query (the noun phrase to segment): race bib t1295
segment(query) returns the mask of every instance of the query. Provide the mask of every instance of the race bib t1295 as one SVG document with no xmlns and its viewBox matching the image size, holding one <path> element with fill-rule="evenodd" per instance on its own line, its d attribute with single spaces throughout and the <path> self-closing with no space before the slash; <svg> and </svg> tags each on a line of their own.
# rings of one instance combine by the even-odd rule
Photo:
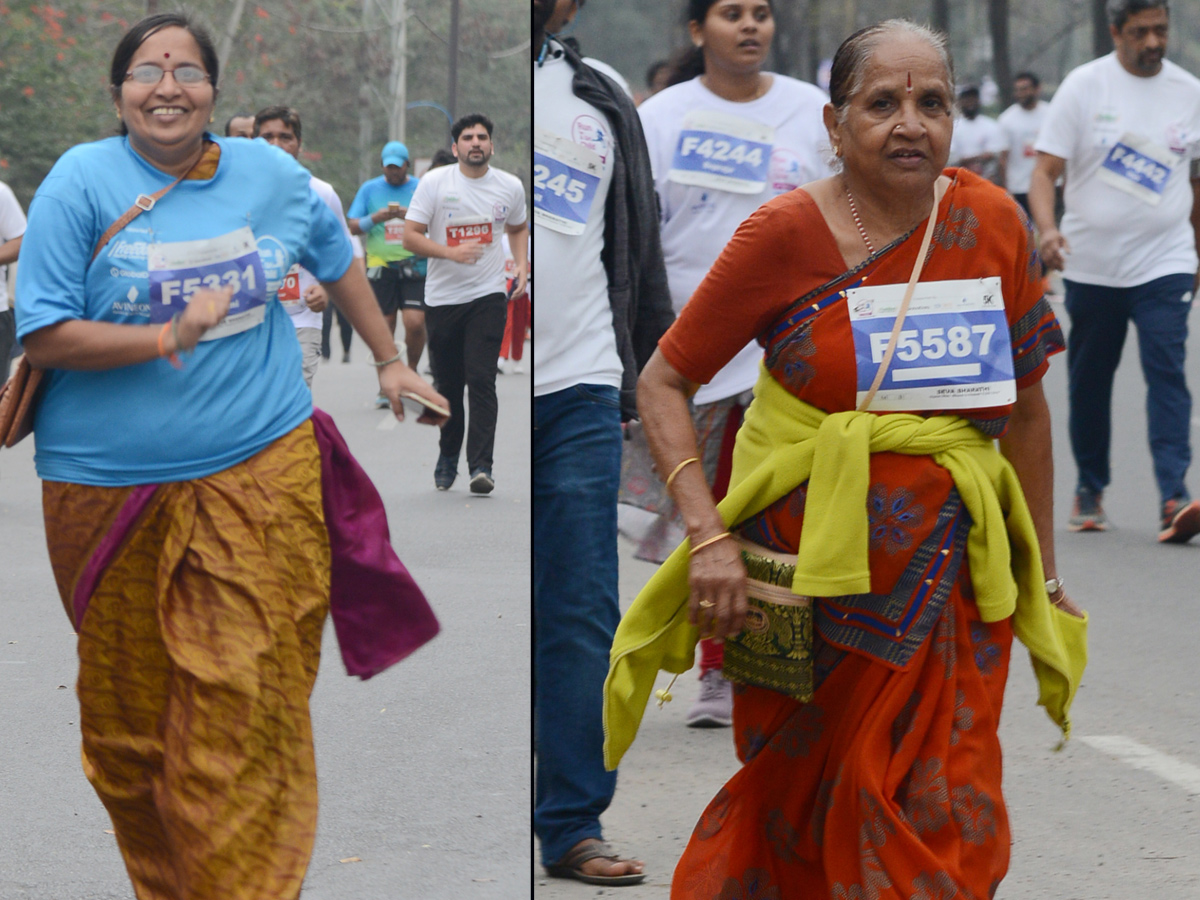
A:
<svg viewBox="0 0 1200 900">
<path fill-rule="evenodd" d="M 1015 402 L 1016 393 L 1011 344 L 999 277 L 918 283 L 902 326 L 890 367 L 868 409 L 881 412 L 973 409 L 1006 405 Z M 907 285 L 895 284 L 852 289 L 846 292 L 855 350 L 857 374 L 857 402 L 863 401 L 883 360 Z"/>
<path fill-rule="evenodd" d="M 1171 175 L 1181 158 L 1166 148 L 1146 138 L 1126 132 L 1108 151 L 1097 173 L 1099 180 L 1131 195 L 1151 206 L 1157 206 L 1161 201 Z"/>
<path fill-rule="evenodd" d="M 182 313 L 194 294 L 201 289 L 216 290 L 232 285 L 234 292 L 226 319 L 206 332 L 199 340 L 207 341 L 242 332 L 264 321 L 267 283 L 254 235 L 248 226 L 218 237 L 200 240 L 151 244 L 148 250 L 148 268 L 151 322 L 167 322 L 177 313 Z"/>
<path fill-rule="evenodd" d="M 772 126 L 711 110 L 697 110 L 686 115 L 668 176 L 669 180 L 675 183 L 745 194 L 756 194 L 764 191 L 769 173 L 775 130 Z"/>
<path fill-rule="evenodd" d="M 575 236 L 583 233 L 603 175 L 604 160 L 593 151 L 539 127 L 535 132 L 534 187 L 534 220 L 537 224 L 563 234 Z"/>
</svg>

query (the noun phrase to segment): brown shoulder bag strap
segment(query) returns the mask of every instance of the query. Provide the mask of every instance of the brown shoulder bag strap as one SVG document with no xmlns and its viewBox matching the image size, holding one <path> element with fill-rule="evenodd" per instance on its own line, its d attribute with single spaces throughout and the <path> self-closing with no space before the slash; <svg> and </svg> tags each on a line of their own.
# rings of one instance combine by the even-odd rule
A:
<svg viewBox="0 0 1200 900">
<path fill-rule="evenodd" d="M 112 238 L 143 212 L 148 211 L 164 196 L 185 178 L 187 173 L 170 184 L 151 195 L 139 194 L 134 203 L 124 214 L 110 225 L 100 238 L 92 254 L 91 261 L 93 261 Z"/>
</svg>

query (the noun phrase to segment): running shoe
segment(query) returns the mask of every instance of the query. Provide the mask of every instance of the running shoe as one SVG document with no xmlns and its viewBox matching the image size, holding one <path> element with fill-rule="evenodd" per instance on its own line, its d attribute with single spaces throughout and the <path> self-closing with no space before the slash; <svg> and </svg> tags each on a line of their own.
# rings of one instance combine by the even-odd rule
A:
<svg viewBox="0 0 1200 900">
<path fill-rule="evenodd" d="M 436 488 L 440 491 L 448 491 L 453 484 L 457 475 L 457 459 L 439 454 L 438 462 L 435 467 L 434 478 Z"/>
<path fill-rule="evenodd" d="M 472 472 L 469 487 L 471 493 L 478 494 L 488 494 L 494 489 L 495 483 L 489 470 L 479 468 Z"/>
<path fill-rule="evenodd" d="M 686 723 L 687 727 L 729 727 L 732 723 L 732 684 L 724 678 L 720 670 L 712 669 L 702 675 L 700 679 L 700 695 L 687 714 Z"/>
<path fill-rule="evenodd" d="M 1075 532 L 1106 531 L 1108 527 L 1107 519 L 1101 504 L 1102 493 L 1092 491 L 1085 488 L 1079 488 L 1076 493 L 1072 513 L 1068 522 L 1068 531 Z"/>
<path fill-rule="evenodd" d="M 1200 531 L 1200 501 L 1189 501 L 1185 498 L 1176 498 L 1163 504 L 1161 529 L 1158 535 L 1158 541 L 1164 543 L 1186 543 Z"/>
<path fill-rule="evenodd" d="M 374 405 L 376 409 L 386 409 L 390 407 L 390 402 L 384 393 L 380 391 L 374 401 Z"/>
</svg>

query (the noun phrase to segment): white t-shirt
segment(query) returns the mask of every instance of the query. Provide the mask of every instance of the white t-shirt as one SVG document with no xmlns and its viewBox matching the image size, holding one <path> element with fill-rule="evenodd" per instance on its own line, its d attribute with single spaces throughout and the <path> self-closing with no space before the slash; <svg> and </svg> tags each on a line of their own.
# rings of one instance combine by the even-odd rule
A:
<svg viewBox="0 0 1200 900">
<path fill-rule="evenodd" d="M 605 114 L 571 93 L 573 69 L 553 42 L 543 64 L 533 70 L 535 122 L 534 214 L 533 231 L 539 259 L 533 346 L 534 396 L 541 396 L 581 384 L 598 384 L 621 388 L 623 368 L 617 349 L 606 272 L 600 256 L 604 245 L 605 208 L 612 175 L 612 128 Z M 568 207 L 563 204 L 573 178 L 569 157 L 574 146 L 595 154 L 601 161 L 595 183 L 582 200 Z M 586 220 L 567 230 L 582 232 L 569 235 L 553 215 Z M 548 135 L 566 143 L 546 142 Z"/>
<path fill-rule="evenodd" d="M 305 268 L 297 264 L 298 282 L 295 292 L 299 298 L 295 300 L 289 299 L 291 295 L 284 293 L 291 284 L 286 282 L 280 296 L 281 302 L 290 315 L 293 326 L 298 329 L 303 327 L 322 328 L 323 313 L 310 310 L 304 301 L 304 297 L 309 287 L 317 283 L 317 279 Z M 346 223 L 342 203 L 332 185 L 312 175 L 309 186 L 335 214 L 351 243 L 355 259 L 363 257 L 363 251 L 358 238 L 350 233 Z"/>
<path fill-rule="evenodd" d="M 10 186 L 0 182 L 0 244 L 23 236 L 26 229 L 26 218 Z M 7 283 L 8 277 L 7 266 L 0 266 L 0 311 L 8 310 L 8 300 Z M 0 382 L 5 377 L 0 374 Z"/>
<path fill-rule="evenodd" d="M 746 103 L 727 101 L 708 90 L 699 77 L 656 93 L 639 107 L 662 209 L 662 242 L 673 307 L 678 315 L 740 224 L 767 200 L 831 173 L 828 137 L 821 114 L 828 97 L 813 85 L 775 74 L 770 90 L 762 97 Z M 709 403 L 735 395 L 754 386 L 763 349 L 755 342 L 748 345 L 693 397 L 696 404 Z"/>
<path fill-rule="evenodd" d="M 983 115 L 977 115 L 973 120 L 959 114 L 954 120 L 949 159 L 951 165 L 958 165 L 960 160 L 988 153 L 998 154 L 1007 148 L 1007 138 L 996 120 Z M 984 177 L 994 181 L 999 171 L 999 161 L 995 160 L 980 166 L 971 166 L 972 170 Z"/>
<path fill-rule="evenodd" d="M 507 226 L 521 226 L 526 220 L 526 204 L 523 186 L 515 176 L 490 166 L 481 178 L 470 178 L 462 174 L 458 163 L 431 170 L 422 177 L 409 205 L 406 219 L 428 227 L 427 235 L 437 243 L 444 245 L 483 239 L 484 254 L 473 265 L 440 258 L 429 258 L 424 302 L 430 307 L 464 304 L 488 295 L 505 291 L 504 256 L 498 234 Z"/>
<path fill-rule="evenodd" d="M 997 121 L 1004 133 L 1008 152 L 1006 168 L 1006 187 L 1012 194 L 1028 194 L 1036 159 L 1036 141 L 1042 124 L 1049 110 L 1048 103 L 1040 100 L 1031 111 L 1018 104 L 1013 104 L 1000 115 Z"/>
<path fill-rule="evenodd" d="M 1196 272 L 1197 258 L 1190 218 L 1193 200 L 1188 161 L 1200 156 L 1200 80 L 1168 60 L 1156 77 L 1139 77 L 1126 72 L 1113 53 L 1080 66 L 1068 74 L 1054 96 L 1035 148 L 1066 160 L 1065 214 L 1059 228 L 1071 246 L 1063 277 L 1081 282 L 1110 287 L 1133 287 L 1166 275 Z"/>
</svg>

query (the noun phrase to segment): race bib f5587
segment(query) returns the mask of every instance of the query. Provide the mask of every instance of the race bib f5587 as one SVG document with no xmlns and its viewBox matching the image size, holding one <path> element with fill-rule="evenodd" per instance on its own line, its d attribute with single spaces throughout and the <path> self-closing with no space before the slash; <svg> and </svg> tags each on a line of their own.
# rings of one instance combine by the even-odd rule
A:
<svg viewBox="0 0 1200 900">
<path fill-rule="evenodd" d="M 917 411 L 986 408 L 1014 403 L 1016 393 L 1011 343 L 999 277 L 918 283 L 905 318 L 890 367 L 869 408 L 873 411 Z M 857 365 L 857 401 L 864 399 L 883 360 L 906 285 L 896 284 L 859 288 L 846 291 Z"/>
</svg>

